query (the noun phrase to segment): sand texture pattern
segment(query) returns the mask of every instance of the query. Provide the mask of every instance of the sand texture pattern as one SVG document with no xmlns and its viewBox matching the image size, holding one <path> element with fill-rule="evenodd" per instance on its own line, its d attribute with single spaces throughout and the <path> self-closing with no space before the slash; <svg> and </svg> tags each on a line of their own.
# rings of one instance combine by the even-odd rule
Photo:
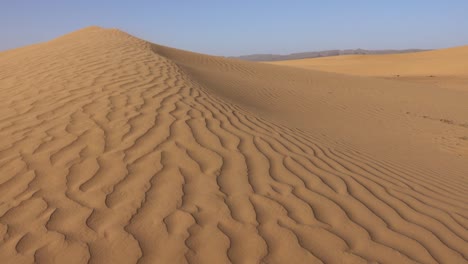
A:
<svg viewBox="0 0 468 264">
<path fill-rule="evenodd" d="M 468 95 L 464 91 L 364 77 L 358 77 L 202 55 L 152 44 L 117 30 L 90 27 L 47 42 L 0 53 L 0 263 L 468 263 Z"/>
</svg>

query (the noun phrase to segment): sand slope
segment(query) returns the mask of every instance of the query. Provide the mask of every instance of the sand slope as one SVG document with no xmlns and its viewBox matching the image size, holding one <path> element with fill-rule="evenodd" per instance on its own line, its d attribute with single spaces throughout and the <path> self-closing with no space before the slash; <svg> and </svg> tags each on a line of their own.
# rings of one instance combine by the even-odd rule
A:
<svg viewBox="0 0 468 264">
<path fill-rule="evenodd" d="M 468 45 L 459 47 L 421 52 L 398 54 L 372 55 L 349 55 L 297 60 L 292 60 L 277 62 L 270 62 L 273 64 L 278 64 L 296 66 L 350 74 L 373 76 L 398 75 L 396 74 L 405 75 L 421 76 L 430 75 L 444 75 L 448 76 L 455 75 L 468 75 L 468 67 L 465 62 L 468 57 Z"/>
<path fill-rule="evenodd" d="M 227 59 L 192 53 L 151 44 L 119 31 L 90 27 L 48 42 L 0 53 L 0 219 L 0 259 L 6 263 L 348 263 L 466 263 L 468 256 L 468 180 L 467 176 L 468 95 L 464 92 L 370 78 L 356 77 Z"/>
<path fill-rule="evenodd" d="M 370 76 L 388 78 L 403 81 L 414 81 L 437 86 L 441 88 L 450 88 L 461 89 L 467 91 L 468 75 L 468 45 L 459 47 L 430 51 L 400 54 L 376 55 L 353 55 L 306 59 L 271 62 L 272 64 L 290 66 L 332 72 L 363 76 Z"/>
</svg>

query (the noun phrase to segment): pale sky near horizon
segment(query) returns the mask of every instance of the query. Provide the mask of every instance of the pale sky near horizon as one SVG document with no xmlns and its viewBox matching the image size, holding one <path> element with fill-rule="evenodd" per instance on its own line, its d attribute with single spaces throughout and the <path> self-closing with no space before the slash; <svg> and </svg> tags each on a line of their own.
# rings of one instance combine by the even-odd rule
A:
<svg viewBox="0 0 468 264">
<path fill-rule="evenodd" d="M 41 1 L 25 0 L 0 0 L 0 51 L 45 41 L 90 25 L 95 25 L 121 29 L 131 34 L 155 43 L 188 50 L 215 55 L 234 56 L 258 53 L 286 54 L 295 52 L 358 48 L 371 49 L 441 48 L 468 45 L 468 0 L 463 0 L 401 0 L 383 1 L 361 0 L 349 1 L 345 0 L 313 1 L 298 0 L 284 1 L 210 1 L 206 0 L 194 1 L 183 0 L 167 1 L 92 1 L 88 0 L 74 1 L 45 0 Z"/>
</svg>

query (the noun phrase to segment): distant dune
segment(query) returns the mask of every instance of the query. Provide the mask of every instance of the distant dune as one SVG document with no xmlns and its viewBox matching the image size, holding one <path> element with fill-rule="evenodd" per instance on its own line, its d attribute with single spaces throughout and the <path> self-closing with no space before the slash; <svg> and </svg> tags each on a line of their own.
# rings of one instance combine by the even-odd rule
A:
<svg viewBox="0 0 468 264">
<path fill-rule="evenodd" d="M 362 54 L 389 54 L 408 53 L 424 51 L 428 51 L 421 49 L 415 49 L 393 50 L 376 50 L 354 49 L 348 49 L 344 50 L 331 50 L 308 52 L 294 53 L 285 55 L 275 54 L 258 54 L 246 55 L 235 57 L 230 58 L 234 58 L 251 61 L 273 61 L 292 60 L 301 59 L 322 57 L 337 56 L 347 55 Z"/>
<path fill-rule="evenodd" d="M 280 61 L 271 63 L 278 65 L 283 65 L 332 72 L 363 76 L 368 76 L 389 78 L 406 81 L 413 81 L 434 84 L 442 88 L 453 88 L 462 89 L 468 92 L 468 46 L 462 46 L 453 48 L 405 54 L 377 55 L 354 55 L 311 59 Z"/>
<path fill-rule="evenodd" d="M 407 82 L 364 76 L 354 76 L 309 69 L 308 62 L 305 69 L 223 58 L 188 52 L 146 42 L 118 30 L 89 27 L 47 42 L 0 53 L 0 238 L 0 262 L 5 263 L 468 263 L 468 94 L 465 90 L 443 88 L 431 83 Z M 438 70 L 436 74 L 460 74 L 457 64 L 444 62 L 439 65 L 427 62 L 427 66 Z M 453 60 L 463 57 L 465 48 L 419 54 L 453 54 Z M 415 65 L 418 59 L 416 53 L 397 56 L 415 56 L 398 65 Z M 432 74 L 418 68 L 413 73 Z M 376 70 L 372 75 L 391 72 Z"/>
</svg>

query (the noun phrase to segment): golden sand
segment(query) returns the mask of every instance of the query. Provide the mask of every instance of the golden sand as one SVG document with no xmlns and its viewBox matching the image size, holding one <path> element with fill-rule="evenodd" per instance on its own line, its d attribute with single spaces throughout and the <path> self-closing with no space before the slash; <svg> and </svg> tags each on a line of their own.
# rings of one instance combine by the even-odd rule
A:
<svg viewBox="0 0 468 264">
<path fill-rule="evenodd" d="M 468 254 L 468 94 L 466 89 L 449 89 L 426 83 L 347 75 L 222 58 L 182 51 L 149 43 L 117 30 L 92 27 L 43 43 L 0 53 L 0 263 L 368 263 L 467 263 Z M 437 68 L 437 75 L 462 74 L 457 65 L 445 62 L 426 65 Z M 399 63 L 397 59 L 434 53 L 391 55 L 391 65 Z M 398 73 L 376 67 L 370 75 Z M 428 75 L 434 72 L 418 68 L 414 74 Z M 452 58 L 466 58 L 466 48 L 460 48 L 460 54 Z M 400 65 L 416 63 L 416 59 L 404 59 Z M 353 74 L 361 75 L 361 68 L 352 66 Z"/>
</svg>

